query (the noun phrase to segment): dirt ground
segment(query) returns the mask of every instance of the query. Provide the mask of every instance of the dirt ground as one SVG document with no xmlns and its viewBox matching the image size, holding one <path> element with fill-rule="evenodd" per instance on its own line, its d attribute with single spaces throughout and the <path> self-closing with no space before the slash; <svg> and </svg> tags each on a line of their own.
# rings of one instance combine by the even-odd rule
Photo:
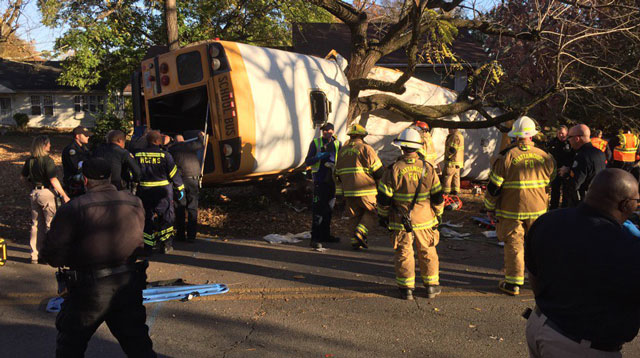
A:
<svg viewBox="0 0 640 358">
<path fill-rule="evenodd" d="M 207 188 L 201 189 L 199 219 L 199 235 L 213 239 L 228 240 L 235 238 L 257 238 L 273 233 L 282 234 L 309 231 L 311 227 L 311 183 L 301 178 L 295 181 L 280 181 L 251 185 L 228 187 Z M 3 180 L 0 181 L 0 200 L 3 210 L 0 210 L 0 237 L 12 243 L 28 244 L 30 221 L 30 210 L 28 198 L 29 190 L 20 179 L 20 171 L 29 154 L 29 148 L 33 137 L 39 134 L 46 134 L 50 136 L 52 143 L 51 155 L 58 167 L 59 178 L 63 178 L 60 155 L 63 149 L 71 140 L 71 134 L 52 131 L 0 132 L 0 170 Z M 461 210 L 445 212 L 444 221 L 465 224 L 464 231 L 476 234 L 486 230 L 470 224 L 470 217 L 478 215 L 482 205 L 481 196 L 473 196 L 470 189 L 463 189 L 462 199 L 464 204 Z M 349 238 L 349 233 L 342 220 L 332 220 L 332 233 L 345 240 Z M 342 217 L 342 203 L 338 202 L 333 217 L 337 219 Z M 377 235 L 385 235 L 384 230 L 376 227 Z"/>
</svg>

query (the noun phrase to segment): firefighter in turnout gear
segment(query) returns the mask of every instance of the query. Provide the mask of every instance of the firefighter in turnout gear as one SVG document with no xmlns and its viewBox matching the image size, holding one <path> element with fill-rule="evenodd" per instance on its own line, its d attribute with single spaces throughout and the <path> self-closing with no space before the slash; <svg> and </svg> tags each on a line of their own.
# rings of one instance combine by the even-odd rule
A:
<svg viewBox="0 0 640 358">
<path fill-rule="evenodd" d="M 524 237 L 536 219 L 547 211 L 548 199 L 546 188 L 555 175 L 555 162 L 552 156 L 540 149 L 535 147 L 531 138 L 537 134 L 535 123 L 531 118 L 524 116 L 516 121 L 508 135 L 517 138 L 517 143 L 502 151 L 492 165 L 489 181 L 484 201 L 485 207 L 491 220 L 497 219 L 496 232 L 499 240 L 504 243 L 505 280 L 499 283 L 499 289 L 511 295 L 518 295 L 521 287 L 524 283 Z"/>
<path fill-rule="evenodd" d="M 338 154 L 335 171 L 337 186 L 336 195 L 344 195 L 346 204 L 346 212 L 350 219 L 350 227 L 353 231 L 354 235 L 351 240 L 352 247 L 357 250 L 363 247 L 368 248 L 368 232 L 376 223 L 376 181 L 381 178 L 383 171 L 382 164 L 375 151 L 371 146 L 364 142 L 364 138 L 368 133 L 364 127 L 358 124 L 353 124 L 346 133 L 351 137 L 349 141 L 343 145 Z"/>
<path fill-rule="evenodd" d="M 395 253 L 394 257 L 396 280 L 400 290 L 400 296 L 404 299 L 413 299 L 413 292 L 415 285 L 415 267 L 413 243 L 415 242 L 422 281 L 427 290 L 427 298 L 433 298 L 442 291 L 439 285 L 439 261 L 436 249 L 439 239 L 439 233 L 436 229 L 443 211 L 444 199 L 440 181 L 433 165 L 419 156 L 417 152 L 422 148 L 422 138 L 416 129 L 408 128 L 401 133 L 393 143 L 401 148 L 403 153 L 394 164 L 386 170 L 378 186 L 378 212 L 380 224 L 391 230 Z"/>
<path fill-rule="evenodd" d="M 639 145 L 639 138 L 631 132 L 630 128 L 625 127 L 622 133 L 612 140 L 611 145 L 613 148 L 613 160 L 610 167 L 619 168 L 628 171 L 630 171 L 636 160 L 636 155 Z"/>
<path fill-rule="evenodd" d="M 460 172 L 464 165 L 464 138 L 461 132 L 455 128 L 451 128 L 445 142 L 444 163 L 443 189 L 445 194 L 457 195 L 460 191 Z"/>
<path fill-rule="evenodd" d="M 420 121 L 416 121 L 415 125 L 419 130 L 422 140 L 423 145 L 417 152 L 428 162 L 434 166 L 436 165 L 437 154 L 435 148 L 429 128 L 428 124 L 424 122 Z"/>
<path fill-rule="evenodd" d="M 305 163 L 311 166 L 312 170 L 314 189 L 312 208 L 312 221 L 311 240 L 310 244 L 314 249 L 322 248 L 322 242 L 338 242 L 340 239 L 330 234 L 330 226 L 335 198 L 336 187 L 332 173 L 341 144 L 333 135 L 334 131 L 334 126 L 330 123 L 326 123 L 321 128 L 322 136 L 314 139 L 309 148 Z"/>
<path fill-rule="evenodd" d="M 141 179 L 137 193 L 143 203 L 145 211 L 144 241 L 146 250 L 150 251 L 155 248 L 162 253 L 166 253 L 172 250 L 172 239 L 174 232 L 175 213 L 173 203 L 173 187 L 177 190 L 179 196 L 178 200 L 182 200 L 184 193 L 184 185 L 172 155 L 160 148 L 163 138 L 159 131 L 151 130 L 147 135 L 147 148 L 135 154 L 135 158 L 139 161 L 142 173 Z"/>
</svg>

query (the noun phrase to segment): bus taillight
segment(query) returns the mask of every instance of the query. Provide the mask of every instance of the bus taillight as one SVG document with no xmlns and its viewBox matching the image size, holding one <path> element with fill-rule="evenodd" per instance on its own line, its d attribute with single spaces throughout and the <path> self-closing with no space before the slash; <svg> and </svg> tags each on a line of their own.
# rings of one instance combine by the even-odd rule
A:
<svg viewBox="0 0 640 358">
<path fill-rule="evenodd" d="M 163 86 L 168 86 L 170 82 L 170 80 L 169 76 L 165 75 L 161 77 L 161 82 Z"/>
<path fill-rule="evenodd" d="M 160 71 L 163 75 L 164 74 L 168 73 L 169 69 L 169 67 L 167 63 L 162 63 L 160 66 Z"/>
</svg>

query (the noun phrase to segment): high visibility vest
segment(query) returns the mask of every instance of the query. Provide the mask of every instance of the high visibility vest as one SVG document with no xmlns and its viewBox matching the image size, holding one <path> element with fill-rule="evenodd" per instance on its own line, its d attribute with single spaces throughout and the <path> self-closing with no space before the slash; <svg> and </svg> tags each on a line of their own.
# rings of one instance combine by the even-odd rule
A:
<svg viewBox="0 0 640 358">
<path fill-rule="evenodd" d="M 613 160 L 617 161 L 626 162 L 634 162 L 636 158 L 636 153 L 638 149 L 638 138 L 634 134 L 630 133 L 618 134 L 619 142 L 620 142 L 618 146 L 614 148 L 613 153 Z"/>
<path fill-rule="evenodd" d="M 608 144 L 608 143 L 606 140 L 596 137 L 592 138 L 591 137 L 591 142 L 594 147 L 602 151 L 602 152 L 606 152 L 606 148 Z"/>
<path fill-rule="evenodd" d="M 320 138 L 315 138 L 313 142 L 315 146 L 316 150 L 316 154 L 320 153 L 322 145 L 322 137 L 318 137 Z M 337 155 L 339 150 L 340 144 L 340 143 L 336 138 L 333 142 L 333 143 L 335 147 L 334 158 L 334 164 L 337 160 Z M 311 166 L 311 167 L 314 174 L 318 172 L 320 168 L 320 161 L 319 161 L 315 163 Z"/>
</svg>

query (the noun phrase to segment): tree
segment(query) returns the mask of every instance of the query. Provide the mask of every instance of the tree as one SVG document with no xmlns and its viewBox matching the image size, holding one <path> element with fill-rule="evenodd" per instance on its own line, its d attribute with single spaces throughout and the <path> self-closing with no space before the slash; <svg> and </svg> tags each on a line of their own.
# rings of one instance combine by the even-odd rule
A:
<svg viewBox="0 0 640 358">
<path fill-rule="evenodd" d="M 15 33 L 18 27 L 18 21 L 22 11 L 26 3 L 22 0 L 0 0 L 0 14 L 2 14 L 0 18 L 0 45 L 8 41 Z"/>
<path fill-rule="evenodd" d="M 555 81 L 546 82 L 534 87 L 527 85 L 537 79 L 534 72 L 516 76 L 503 76 L 504 60 L 511 61 L 510 54 L 519 52 L 523 58 L 531 54 L 542 59 L 567 56 L 569 67 L 588 59 L 590 69 L 604 76 L 613 77 L 618 84 L 627 80 L 626 76 L 636 72 L 619 68 L 622 64 L 614 63 L 606 67 L 611 70 L 603 70 L 598 62 L 592 60 L 600 54 L 594 52 L 593 41 L 605 46 L 610 36 L 625 36 L 636 43 L 629 31 L 637 28 L 639 22 L 635 15 L 638 9 L 630 0 L 622 0 L 623 6 L 619 6 L 618 1 L 582 0 L 504 1 L 500 8 L 516 4 L 523 4 L 521 21 L 508 22 L 500 21 L 501 15 L 492 17 L 474 9 L 472 18 L 464 18 L 459 15 L 464 7 L 461 0 L 406 0 L 398 2 L 399 10 L 383 24 L 375 25 L 381 30 L 372 38 L 367 31 L 371 25 L 370 8 L 355 7 L 363 1 L 352 4 L 339 0 L 309 0 L 323 8 L 349 26 L 351 33 L 351 57 L 346 75 L 350 85 L 349 119 L 353 121 L 361 113 L 384 108 L 403 115 L 407 120 L 423 120 L 433 126 L 442 127 L 477 128 L 496 126 L 530 111 L 541 103 L 555 98 L 559 94 L 572 89 L 570 78 L 562 66 Z M 427 59 L 440 61 L 444 59 L 456 61 L 458 57 L 451 51 L 452 43 L 461 31 L 470 31 L 490 43 L 492 38 L 507 44 L 508 50 L 495 55 L 495 60 L 469 72 L 469 84 L 453 104 L 423 106 L 406 103 L 387 93 L 404 93 L 404 85 L 414 72 L 416 64 Z M 408 68 L 396 82 L 390 83 L 367 78 L 368 73 L 383 56 L 404 48 L 408 56 Z M 472 110 L 478 111 L 486 120 L 471 122 L 453 122 L 443 118 Z M 584 12 L 605 12 L 616 7 L 609 21 L 600 21 L 596 24 L 597 15 L 583 16 Z M 482 108 L 496 106 L 505 110 L 504 114 L 493 117 Z M 579 42 L 583 45 L 578 58 L 572 58 L 570 50 Z M 551 70 L 542 63 L 533 61 L 533 69 L 539 72 Z M 360 92 L 369 89 L 388 92 L 361 97 Z M 614 87 L 613 80 L 601 88 Z M 634 14 L 621 18 L 621 11 Z M 513 88 L 519 88 L 518 92 L 509 92 Z M 529 91 L 527 96 L 522 96 L 522 91 Z"/>
</svg>

